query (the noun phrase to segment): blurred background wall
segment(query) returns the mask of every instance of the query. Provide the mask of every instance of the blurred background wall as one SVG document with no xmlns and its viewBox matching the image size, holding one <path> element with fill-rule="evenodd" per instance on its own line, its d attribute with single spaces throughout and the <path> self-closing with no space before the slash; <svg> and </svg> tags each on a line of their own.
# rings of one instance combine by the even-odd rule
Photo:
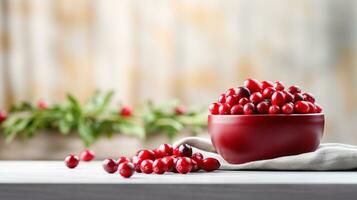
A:
<svg viewBox="0 0 357 200">
<path fill-rule="evenodd" d="M 293 1 L 277 0 L 270 1 L 258 0 L 172 0 L 102 0 L 0 0 L 0 107 L 7 107 L 17 101 L 45 99 L 51 102 L 58 102 L 64 99 L 67 92 L 71 92 L 83 99 L 87 98 L 95 89 L 114 89 L 117 99 L 133 106 L 147 99 L 152 99 L 158 102 L 178 98 L 188 105 L 206 105 L 215 100 L 220 93 L 229 87 L 241 85 L 243 80 L 248 77 L 254 77 L 261 80 L 281 80 L 288 85 L 296 84 L 313 93 L 324 108 L 327 120 L 324 140 L 357 144 L 357 0 L 297 0 Z"/>
</svg>

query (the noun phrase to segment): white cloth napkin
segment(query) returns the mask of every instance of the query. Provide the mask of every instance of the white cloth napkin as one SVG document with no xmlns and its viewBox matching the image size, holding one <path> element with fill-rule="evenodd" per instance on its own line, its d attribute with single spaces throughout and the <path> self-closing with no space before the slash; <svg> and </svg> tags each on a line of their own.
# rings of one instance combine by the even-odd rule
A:
<svg viewBox="0 0 357 200">
<path fill-rule="evenodd" d="M 173 146 L 177 146 L 181 144 L 186 144 L 190 145 L 200 152 L 206 157 L 208 156 L 217 158 L 221 163 L 221 169 L 224 170 L 314 170 L 318 171 L 335 170 L 350 170 L 357 169 L 357 146 L 335 143 L 327 143 L 321 144 L 316 151 L 292 156 L 288 156 L 265 160 L 255 161 L 242 164 L 229 164 L 218 154 L 216 152 L 210 140 L 208 139 L 196 137 L 186 137 L 175 142 Z"/>
</svg>

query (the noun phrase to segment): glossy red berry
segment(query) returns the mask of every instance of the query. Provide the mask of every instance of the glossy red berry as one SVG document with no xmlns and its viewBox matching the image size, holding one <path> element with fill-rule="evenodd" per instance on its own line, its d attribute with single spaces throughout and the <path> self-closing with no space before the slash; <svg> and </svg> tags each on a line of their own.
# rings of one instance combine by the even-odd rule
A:
<svg viewBox="0 0 357 200">
<path fill-rule="evenodd" d="M 269 113 L 269 108 L 270 106 L 268 102 L 264 101 L 262 102 L 260 102 L 257 106 L 257 110 L 259 114 L 265 114 Z"/>
<path fill-rule="evenodd" d="M 187 157 L 191 157 L 192 155 L 192 147 L 190 145 L 186 144 L 183 144 L 178 147 L 178 148 L 180 156 Z"/>
<path fill-rule="evenodd" d="M 230 95 L 232 96 L 227 96 L 226 101 L 226 103 L 230 105 L 230 106 L 234 106 L 234 105 L 238 104 L 239 100 L 237 96 L 238 95 Z"/>
<path fill-rule="evenodd" d="M 44 100 L 39 100 L 37 103 L 37 107 L 40 109 L 47 109 L 48 107 L 47 101 L 46 103 Z"/>
<path fill-rule="evenodd" d="M 157 152 L 158 152 L 163 156 L 161 157 L 170 156 L 173 154 L 173 147 L 169 144 L 162 144 L 157 148 Z"/>
<path fill-rule="evenodd" d="M 322 108 L 319 104 L 315 103 L 316 113 L 321 113 L 322 112 Z"/>
<path fill-rule="evenodd" d="M 285 97 L 283 92 L 279 91 L 278 91 L 274 93 L 273 94 L 271 98 L 271 102 L 273 105 L 282 106 L 285 102 Z"/>
<path fill-rule="evenodd" d="M 285 91 L 283 91 L 285 99 L 285 103 L 293 102 L 294 100 L 294 95 L 289 92 Z"/>
<path fill-rule="evenodd" d="M 276 89 L 272 87 L 269 87 L 264 89 L 262 94 L 263 98 L 268 99 L 270 99 L 272 95 L 272 94 L 276 92 Z"/>
<path fill-rule="evenodd" d="M 230 111 L 232 115 L 238 115 L 243 114 L 243 106 L 238 104 L 239 105 L 234 105 L 231 109 L 231 111 Z"/>
<path fill-rule="evenodd" d="M 141 159 L 146 160 L 146 159 L 155 160 L 155 153 L 151 150 L 141 150 L 138 154 L 137 156 Z"/>
<path fill-rule="evenodd" d="M 95 157 L 95 153 L 92 151 L 87 149 L 85 150 L 82 152 L 81 152 L 80 156 L 81 160 L 86 161 L 90 161 L 94 159 Z"/>
<path fill-rule="evenodd" d="M 218 100 L 219 103 L 226 103 L 226 95 L 225 94 L 221 94 Z"/>
<path fill-rule="evenodd" d="M 244 86 L 248 88 L 250 91 L 251 92 L 260 92 L 262 91 L 262 87 L 261 83 L 258 80 L 251 78 L 244 81 Z"/>
<path fill-rule="evenodd" d="M 175 108 L 175 114 L 178 115 L 183 115 L 187 113 L 187 110 L 185 106 L 181 105 L 180 105 L 176 107 Z"/>
<path fill-rule="evenodd" d="M 125 178 L 129 178 L 134 174 L 135 170 L 134 164 L 129 162 L 125 162 L 118 165 L 118 170 L 120 175 Z"/>
<path fill-rule="evenodd" d="M 134 164 L 135 170 L 136 172 L 141 173 L 140 165 L 143 160 L 144 159 L 140 159 L 138 156 L 134 156 L 132 159 L 132 163 Z"/>
<path fill-rule="evenodd" d="M 294 107 L 292 103 L 287 103 L 283 105 L 281 109 L 282 113 L 287 114 L 292 114 L 294 111 Z"/>
<path fill-rule="evenodd" d="M 262 81 L 261 84 L 262 84 L 262 88 L 263 90 L 270 87 L 274 87 L 274 83 L 270 81 Z"/>
<path fill-rule="evenodd" d="M 164 174 L 167 170 L 167 164 L 164 160 L 160 159 L 158 159 L 154 161 L 152 165 L 152 167 L 153 173 L 158 174 Z"/>
<path fill-rule="evenodd" d="M 76 156 L 72 154 L 68 155 L 65 159 L 65 163 L 68 168 L 72 169 L 78 166 L 79 162 L 79 158 Z"/>
<path fill-rule="evenodd" d="M 117 163 L 118 165 L 125 162 L 130 162 L 130 159 L 124 156 L 122 156 L 118 158 Z"/>
<path fill-rule="evenodd" d="M 307 102 L 315 103 L 315 99 L 313 95 L 310 93 L 304 93 L 302 94 L 304 98 L 304 101 L 309 101 Z"/>
<path fill-rule="evenodd" d="M 124 117 L 128 117 L 132 116 L 132 111 L 131 107 L 127 106 L 123 106 L 120 111 L 120 115 Z"/>
<path fill-rule="evenodd" d="M 191 172 L 195 172 L 199 171 L 200 168 L 199 167 L 196 161 L 192 159 L 191 158 L 192 165 Z"/>
<path fill-rule="evenodd" d="M 0 123 L 4 122 L 7 118 L 7 112 L 4 110 L 0 110 Z"/>
<path fill-rule="evenodd" d="M 237 88 L 236 89 L 236 94 L 239 100 L 240 99 L 244 97 L 247 98 L 249 98 L 249 97 L 251 94 L 250 90 L 246 87 L 239 87 Z"/>
<path fill-rule="evenodd" d="M 244 114 L 246 115 L 250 115 L 255 113 L 255 105 L 252 103 L 248 103 L 244 105 L 243 110 Z"/>
<path fill-rule="evenodd" d="M 285 89 L 285 85 L 280 81 L 276 81 L 274 85 L 274 88 L 278 91 L 283 91 Z"/>
<path fill-rule="evenodd" d="M 303 101 L 304 99 L 303 95 L 300 93 L 295 93 L 294 96 L 294 102 Z"/>
<path fill-rule="evenodd" d="M 118 167 L 118 165 L 116 161 L 110 158 L 104 160 L 102 166 L 103 164 L 103 168 L 106 172 L 111 173 L 115 173 L 117 171 Z"/>
<path fill-rule="evenodd" d="M 163 160 L 166 164 L 167 170 L 167 172 L 171 172 L 173 171 L 175 166 L 174 165 L 174 158 L 170 156 L 165 156 L 167 157 L 162 158 L 162 162 Z"/>
<path fill-rule="evenodd" d="M 316 108 L 314 104 L 310 102 L 307 102 L 309 106 L 309 113 L 316 113 Z"/>
<path fill-rule="evenodd" d="M 269 114 L 280 114 L 281 110 L 279 106 L 275 105 L 271 105 L 269 108 Z"/>
<path fill-rule="evenodd" d="M 239 100 L 239 105 L 240 105 L 244 106 L 245 104 L 250 102 L 248 98 L 244 97 Z"/>
<path fill-rule="evenodd" d="M 197 164 L 199 168 L 201 168 L 203 163 L 203 160 L 204 158 L 202 154 L 198 152 L 197 152 L 193 154 L 191 158 L 192 158 L 192 160 L 196 161 Z"/>
<path fill-rule="evenodd" d="M 299 86 L 293 85 L 294 86 L 290 86 L 288 90 L 291 94 L 301 93 L 301 90 Z"/>
<path fill-rule="evenodd" d="M 256 104 L 262 101 L 263 99 L 262 94 L 259 92 L 254 92 L 250 97 L 250 101 L 255 104 Z"/>
<path fill-rule="evenodd" d="M 236 92 L 234 88 L 231 88 L 227 90 L 225 94 L 226 97 L 234 95 Z"/>
<path fill-rule="evenodd" d="M 147 160 L 143 160 L 140 165 L 141 172 L 145 173 L 146 174 L 151 174 L 153 171 L 153 161 L 148 159 Z"/>
<path fill-rule="evenodd" d="M 175 167 L 177 171 L 181 174 L 186 174 L 190 172 L 192 168 L 192 163 L 190 158 L 184 157 L 179 157 L 177 161 Z"/>
<path fill-rule="evenodd" d="M 297 102 L 296 102 L 294 106 L 294 110 L 298 113 L 304 114 L 309 113 L 309 104 L 305 101 L 299 101 Z"/>
<path fill-rule="evenodd" d="M 217 159 L 213 158 L 207 158 L 203 160 L 203 162 L 202 169 L 209 172 L 212 171 L 219 169 L 219 168 L 221 165 L 219 161 Z"/>
<path fill-rule="evenodd" d="M 222 115 L 226 115 L 230 114 L 230 111 L 231 107 L 227 104 L 221 104 L 219 107 L 219 114 Z"/>
<path fill-rule="evenodd" d="M 209 110 L 212 115 L 215 115 L 219 114 L 219 108 L 220 104 L 216 103 L 212 103 L 209 107 Z"/>
</svg>

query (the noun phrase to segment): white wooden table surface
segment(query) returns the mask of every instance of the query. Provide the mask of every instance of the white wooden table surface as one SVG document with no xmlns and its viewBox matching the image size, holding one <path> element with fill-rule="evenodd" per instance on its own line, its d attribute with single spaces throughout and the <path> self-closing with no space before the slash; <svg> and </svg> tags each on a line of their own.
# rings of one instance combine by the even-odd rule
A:
<svg viewBox="0 0 357 200">
<path fill-rule="evenodd" d="M 184 175 L 169 173 L 162 175 L 135 174 L 129 179 L 124 179 L 118 174 L 108 174 L 102 169 L 101 162 L 97 161 L 87 163 L 81 162 L 76 169 L 68 169 L 62 161 L 0 161 L 0 199 L 22 199 L 26 198 L 39 199 L 77 199 L 81 198 L 92 199 L 168 199 L 181 199 L 185 197 L 200 199 L 215 199 L 219 198 L 228 199 L 292 199 L 357 199 L 357 172 L 352 171 L 318 172 L 307 171 L 303 172 L 291 171 L 219 171 L 208 173 L 193 173 Z"/>
</svg>

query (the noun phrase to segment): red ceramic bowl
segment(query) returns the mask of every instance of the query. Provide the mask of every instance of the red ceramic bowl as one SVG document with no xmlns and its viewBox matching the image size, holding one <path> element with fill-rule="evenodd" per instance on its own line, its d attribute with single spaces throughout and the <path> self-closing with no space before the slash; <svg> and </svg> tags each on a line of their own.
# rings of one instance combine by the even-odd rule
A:
<svg viewBox="0 0 357 200">
<path fill-rule="evenodd" d="M 208 130 L 211 136 L 212 143 L 219 154 L 228 162 L 232 164 L 239 164 L 259 160 L 269 159 L 284 156 L 294 155 L 314 151 L 318 146 L 322 137 L 324 128 L 324 114 L 295 114 L 287 115 L 283 114 L 277 115 L 209 115 L 208 120 Z"/>
</svg>

